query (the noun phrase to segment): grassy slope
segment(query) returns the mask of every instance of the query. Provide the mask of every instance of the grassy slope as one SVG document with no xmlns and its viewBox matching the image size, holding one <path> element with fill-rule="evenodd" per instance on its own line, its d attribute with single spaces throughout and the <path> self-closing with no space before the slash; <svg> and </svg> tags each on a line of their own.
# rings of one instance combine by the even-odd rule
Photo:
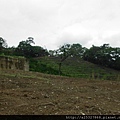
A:
<svg viewBox="0 0 120 120">
<path fill-rule="evenodd" d="M 75 58 L 69 58 L 65 60 L 62 65 L 62 75 L 72 77 L 78 77 L 82 78 L 95 79 L 118 80 L 120 79 L 119 77 L 120 71 L 118 71 L 111 69 L 96 65 L 89 62 L 85 61 L 81 59 Z M 32 62 L 32 64 L 30 66 L 30 70 L 35 71 L 51 74 L 56 74 L 57 76 L 58 72 L 58 66 L 57 61 L 59 61 L 55 58 L 46 57 L 44 58 L 37 58 L 38 62 Z"/>
</svg>

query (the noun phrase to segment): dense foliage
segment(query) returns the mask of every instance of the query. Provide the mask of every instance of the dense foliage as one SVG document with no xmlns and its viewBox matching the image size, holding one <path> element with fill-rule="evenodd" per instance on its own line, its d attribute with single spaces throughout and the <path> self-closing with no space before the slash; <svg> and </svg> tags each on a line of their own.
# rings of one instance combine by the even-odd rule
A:
<svg viewBox="0 0 120 120">
<path fill-rule="evenodd" d="M 120 70 L 120 48 L 113 48 L 108 45 L 110 44 L 105 44 L 99 47 L 100 46 L 93 46 L 89 49 L 87 49 L 83 56 L 83 59 L 90 62 L 101 65 L 107 67 L 115 69 Z"/>
<path fill-rule="evenodd" d="M 39 67 L 44 69 L 45 68 L 56 73 L 57 74 L 62 74 L 61 68 L 63 63 L 65 62 L 68 57 L 73 57 L 71 58 L 77 57 L 82 59 L 86 61 L 92 62 L 92 63 L 118 70 L 120 70 L 120 48 L 118 47 L 114 48 L 112 47 L 108 44 L 104 44 L 101 46 L 94 46 L 94 45 L 90 48 L 88 49 L 77 43 L 78 44 L 65 44 L 61 46 L 61 47 L 56 50 L 49 50 L 49 53 L 48 50 L 43 48 L 40 46 L 35 46 L 34 38 L 30 37 L 29 37 L 25 40 L 20 41 L 18 46 L 16 47 L 8 47 L 6 40 L 1 37 L 0 38 L 0 54 L 3 55 L 19 56 L 23 56 L 30 59 L 33 58 L 37 58 L 47 56 L 51 57 L 55 57 L 57 61 L 56 62 L 58 65 L 58 71 L 57 73 L 55 69 L 55 71 L 50 68 L 44 64 L 45 65 L 41 64 Z M 31 64 L 32 70 L 35 69 L 39 69 L 38 67 L 38 61 L 32 61 Z M 34 62 L 34 66 L 33 64 Z M 41 70 L 37 70 L 39 71 Z"/>
<path fill-rule="evenodd" d="M 1 43 L 0 41 L 1 45 L 0 43 L 1 46 L 0 49 L 1 47 L 0 52 L 1 54 L 15 56 L 23 56 L 27 58 L 40 57 L 48 55 L 48 51 L 40 46 L 34 46 L 30 44 L 35 44 L 34 39 L 32 37 L 28 37 L 28 39 L 26 40 L 22 40 L 24 41 L 19 42 L 19 44 L 16 48 L 14 47 L 6 47 L 2 46 L 5 44 L 5 41 L 2 41 L 0 38 Z"/>
</svg>

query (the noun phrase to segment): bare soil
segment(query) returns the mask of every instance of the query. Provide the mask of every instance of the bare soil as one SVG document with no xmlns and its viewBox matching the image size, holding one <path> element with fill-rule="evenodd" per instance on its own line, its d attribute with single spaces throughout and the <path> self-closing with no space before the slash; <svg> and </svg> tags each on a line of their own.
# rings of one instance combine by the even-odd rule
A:
<svg viewBox="0 0 120 120">
<path fill-rule="evenodd" d="M 12 71 L 4 71 L 0 72 L 0 115 L 120 115 L 120 81 L 100 80 L 88 80 L 77 78 L 78 79 L 72 78 L 64 77 L 49 75 L 47 75 L 39 73 L 32 72 Z"/>
</svg>

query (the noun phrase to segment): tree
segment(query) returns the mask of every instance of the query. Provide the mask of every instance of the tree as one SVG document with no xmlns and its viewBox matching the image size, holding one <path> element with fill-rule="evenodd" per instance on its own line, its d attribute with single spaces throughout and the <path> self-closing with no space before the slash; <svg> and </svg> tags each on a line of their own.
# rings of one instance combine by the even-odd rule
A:
<svg viewBox="0 0 120 120">
<path fill-rule="evenodd" d="M 35 44 L 34 40 L 33 42 L 34 38 L 30 37 L 27 37 L 29 38 L 25 41 L 23 41 L 19 42 L 19 44 L 15 51 L 15 54 L 19 56 L 24 56 L 28 58 L 35 57 L 39 57 L 43 56 L 48 55 L 48 54 L 47 50 L 46 50 L 39 46 L 33 46 L 30 44 Z"/>
<path fill-rule="evenodd" d="M 1 37 L 0 38 L 0 47 L 2 47 L 7 48 L 8 46 L 6 42 L 6 40 Z"/>
<path fill-rule="evenodd" d="M 73 45 L 69 44 L 64 44 L 64 45 L 59 48 L 59 49 L 55 51 L 56 53 L 56 55 L 59 59 L 59 63 L 58 61 L 59 67 L 59 75 L 61 75 L 61 67 L 63 62 L 69 57 L 82 57 L 84 52 L 85 52 L 85 48 L 82 48 L 82 45 L 78 44 L 71 44 Z"/>
<path fill-rule="evenodd" d="M 120 70 L 120 63 L 119 65 L 120 59 L 120 48 L 113 48 L 108 45 L 110 44 L 103 44 L 103 45 L 99 47 L 100 46 L 94 46 L 94 45 L 84 53 L 83 58 L 83 59 L 93 63 L 98 64 L 103 66 L 112 68 Z"/>
<path fill-rule="evenodd" d="M 54 57 L 56 55 L 56 51 L 54 50 L 49 50 L 49 56 Z"/>
<path fill-rule="evenodd" d="M 37 46 L 32 46 L 31 48 L 31 52 L 30 56 L 33 57 L 40 57 L 47 56 L 48 55 L 48 51 L 47 50 L 42 48 L 43 47 Z"/>
<path fill-rule="evenodd" d="M 81 57 L 82 58 L 85 51 L 85 48 L 81 47 L 83 46 L 81 45 L 77 43 L 78 44 L 73 44 L 71 45 L 71 49 L 70 50 L 73 57 Z"/>
<path fill-rule="evenodd" d="M 19 56 L 21 56 L 30 57 L 32 50 L 31 51 L 32 45 L 30 44 L 35 44 L 34 40 L 33 42 L 34 38 L 30 37 L 28 37 L 28 39 L 24 41 L 19 42 L 19 44 L 15 51 L 15 54 Z"/>
<path fill-rule="evenodd" d="M 59 75 L 61 75 L 61 67 L 63 62 L 71 55 L 71 50 L 70 52 L 71 46 L 70 44 L 65 44 L 62 46 L 57 50 L 56 51 L 56 56 L 59 57 L 59 63 L 58 61 L 59 69 Z"/>
<path fill-rule="evenodd" d="M 28 39 L 26 41 L 27 44 L 32 45 L 30 44 L 35 44 L 34 39 L 33 37 L 28 37 Z"/>
<path fill-rule="evenodd" d="M 3 53 L 5 48 L 7 48 L 8 44 L 7 46 L 6 40 L 1 37 L 0 38 L 0 53 Z"/>
</svg>

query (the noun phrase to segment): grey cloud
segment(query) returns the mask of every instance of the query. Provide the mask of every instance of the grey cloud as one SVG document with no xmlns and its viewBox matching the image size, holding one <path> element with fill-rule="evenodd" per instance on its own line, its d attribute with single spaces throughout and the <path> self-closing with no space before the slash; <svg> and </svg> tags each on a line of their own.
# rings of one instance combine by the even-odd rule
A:
<svg viewBox="0 0 120 120">
<path fill-rule="evenodd" d="M 109 43 L 111 46 L 116 47 L 120 47 L 120 33 L 113 35 L 104 39 L 104 42 Z"/>
<path fill-rule="evenodd" d="M 120 44 L 119 39 L 120 35 L 119 34 L 117 35 L 118 31 L 120 31 L 120 27 L 119 29 L 120 23 L 120 6 L 120 0 L 0 0 L 0 30 L 1 36 L 3 36 L 7 41 L 9 45 L 14 45 L 18 44 L 20 40 L 26 39 L 29 35 L 35 37 L 36 43 L 43 46 L 46 45 L 47 48 L 55 48 L 62 44 L 67 43 L 79 43 L 83 45 L 84 46 L 90 46 L 93 44 L 109 43 L 112 45 L 118 45 Z M 113 34 L 110 36 L 111 32 Z"/>
<path fill-rule="evenodd" d="M 61 36 L 60 35 L 56 44 L 59 45 L 67 44 L 70 43 L 68 44 L 78 43 L 82 45 L 82 46 L 86 46 L 89 42 L 90 41 L 94 38 L 88 34 L 83 34 L 85 35 L 80 34 L 78 35 L 74 35 L 70 33 L 63 33 Z"/>
</svg>

